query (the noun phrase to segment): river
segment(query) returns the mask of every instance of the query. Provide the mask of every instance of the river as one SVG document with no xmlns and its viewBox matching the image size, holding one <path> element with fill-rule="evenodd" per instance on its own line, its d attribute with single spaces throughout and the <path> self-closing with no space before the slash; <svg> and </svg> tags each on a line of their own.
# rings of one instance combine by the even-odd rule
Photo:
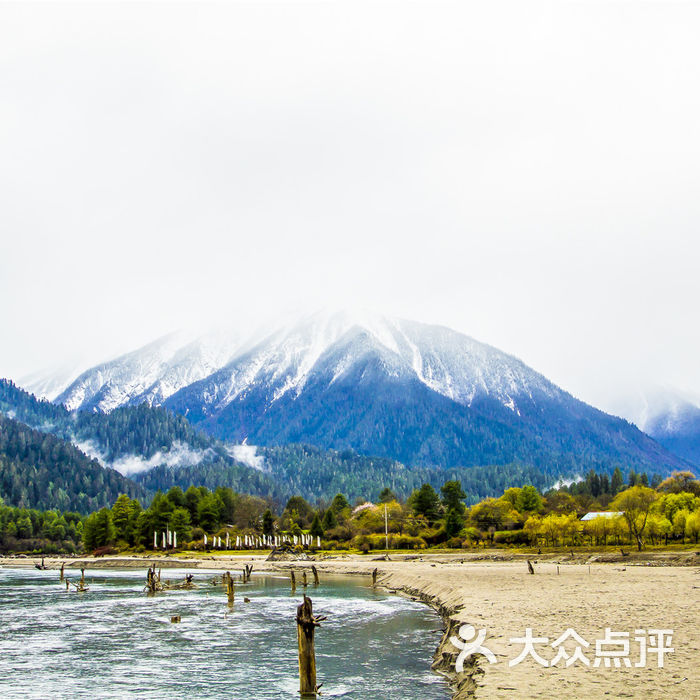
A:
<svg viewBox="0 0 700 700">
<path fill-rule="evenodd" d="M 246 585 L 236 581 L 236 600 L 230 609 L 223 588 L 209 583 L 222 572 L 192 571 L 197 589 L 165 591 L 149 598 L 144 592 L 145 570 L 86 570 L 87 592 L 66 591 L 56 570 L 0 568 L 0 698 L 246 698 L 265 699 L 298 698 L 295 608 L 301 600 L 302 586 L 292 595 L 287 577 L 254 574 Z M 440 621 L 432 610 L 406 599 L 367 588 L 351 577 L 323 578 L 319 587 L 308 586 L 315 614 L 329 617 L 316 632 L 316 661 L 323 697 L 411 700 L 447 699 L 450 695 L 444 679 L 428 670 L 440 636 Z M 162 579 L 183 580 L 186 570 L 164 569 Z M 67 577 L 77 582 L 80 573 L 67 569 Z M 179 625 L 169 622 L 173 615 L 182 616 Z"/>
</svg>

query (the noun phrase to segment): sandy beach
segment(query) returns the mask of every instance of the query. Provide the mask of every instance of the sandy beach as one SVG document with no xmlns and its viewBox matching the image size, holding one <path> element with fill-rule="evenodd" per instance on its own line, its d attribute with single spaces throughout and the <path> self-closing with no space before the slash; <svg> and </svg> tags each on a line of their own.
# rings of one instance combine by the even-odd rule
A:
<svg viewBox="0 0 700 700">
<path fill-rule="evenodd" d="M 523 555 L 484 553 L 393 557 L 388 561 L 365 556 L 268 562 L 264 556 L 160 557 L 109 557 L 66 560 L 66 567 L 146 567 L 155 560 L 161 567 L 208 568 L 238 570 L 251 561 L 256 572 L 309 569 L 313 563 L 321 574 L 349 574 L 361 576 L 371 586 L 371 572 L 378 568 L 377 585 L 432 605 L 445 620 L 446 633 L 436 653 L 435 668 L 450 677 L 455 698 L 477 697 L 490 698 L 604 698 L 609 697 L 700 698 L 700 556 L 693 553 L 606 557 L 614 560 L 601 564 L 590 557 L 547 556 L 535 559 L 535 575 L 530 575 Z M 529 626 L 534 637 L 548 639 L 534 647 L 545 661 L 552 661 L 558 651 L 550 645 L 570 628 L 591 645 L 581 649 L 591 666 L 578 662 L 566 667 L 564 657 L 554 666 L 543 666 L 529 656 L 516 665 L 509 665 L 520 653 L 524 645 L 510 640 L 523 637 Z M 464 623 L 487 631 L 483 646 L 493 653 L 496 663 L 489 663 L 485 656 L 467 658 L 462 674 L 453 672 L 458 650 L 449 640 Z M 605 630 L 629 634 L 630 666 L 606 667 L 604 660 L 595 668 L 595 640 L 604 638 Z M 640 660 L 640 644 L 634 637 L 644 636 L 651 648 L 647 632 L 655 629 L 673 630 L 670 653 L 664 654 L 664 668 L 657 667 L 658 654 L 649 653 L 644 667 L 634 667 Z M 33 566 L 39 559 L 0 559 L 4 566 Z M 59 568 L 61 559 L 46 559 L 46 566 Z M 576 645 L 571 639 L 564 645 L 571 657 Z"/>
</svg>

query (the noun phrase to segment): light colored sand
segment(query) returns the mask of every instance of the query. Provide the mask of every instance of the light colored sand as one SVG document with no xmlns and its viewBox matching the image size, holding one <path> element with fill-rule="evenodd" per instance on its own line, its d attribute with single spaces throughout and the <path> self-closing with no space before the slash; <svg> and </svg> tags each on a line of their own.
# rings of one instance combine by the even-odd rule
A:
<svg viewBox="0 0 700 700">
<path fill-rule="evenodd" d="M 265 562 L 261 558 L 199 559 L 195 562 L 169 559 L 168 565 L 239 570 L 245 562 L 253 561 L 255 571 L 309 568 L 313 562 L 321 573 L 358 574 L 369 577 L 374 566 L 378 568 L 380 585 L 420 598 L 441 609 L 444 615 L 489 631 L 485 644 L 497 657 L 497 664 L 478 663 L 485 673 L 476 673 L 476 697 L 491 698 L 665 698 L 700 699 L 700 566 L 679 567 L 634 565 L 627 563 L 591 564 L 569 564 L 557 565 L 555 561 L 537 563 L 535 576 L 529 575 L 524 561 L 477 561 L 446 556 L 425 556 L 422 561 L 376 561 L 364 556 L 308 562 Z M 630 632 L 632 665 L 638 660 L 638 645 L 634 640 L 636 629 L 673 629 L 673 652 L 665 657 L 665 668 L 656 668 L 656 656 L 649 657 L 645 668 L 593 668 L 595 640 L 603 637 L 606 626 L 617 632 Z M 591 660 L 591 668 L 579 664 L 544 668 L 530 658 L 511 668 L 507 662 L 518 654 L 523 646 L 509 642 L 511 637 L 522 637 L 529 626 L 537 637 L 548 637 L 550 643 L 570 627 L 592 644 L 585 652 Z M 117 558 L 89 561 L 89 565 L 107 566 L 144 565 L 146 560 Z M 555 652 L 551 647 L 537 646 L 545 658 L 552 659 Z M 441 651 L 457 652 L 448 641 Z M 18 565 L 18 560 L 0 560 L 0 564 Z"/>
</svg>

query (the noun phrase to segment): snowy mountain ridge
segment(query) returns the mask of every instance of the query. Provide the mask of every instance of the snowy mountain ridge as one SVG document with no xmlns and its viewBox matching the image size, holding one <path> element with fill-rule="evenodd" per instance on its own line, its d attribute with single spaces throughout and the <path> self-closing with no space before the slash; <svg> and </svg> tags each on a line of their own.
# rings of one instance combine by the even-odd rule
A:
<svg viewBox="0 0 700 700">
<path fill-rule="evenodd" d="M 202 392 L 203 402 L 221 409 L 257 383 L 264 382 L 273 389 L 269 400 L 274 403 L 287 393 L 298 396 L 314 372 L 321 369 L 331 373 L 330 383 L 338 380 L 358 359 L 357 352 L 376 351 L 385 358 L 386 371 L 395 375 L 412 375 L 431 390 L 468 407 L 477 395 L 488 395 L 518 413 L 518 400 L 533 398 L 533 391 L 553 395 L 559 391 L 551 383 L 516 359 L 496 349 L 447 328 L 369 314 L 360 315 L 343 312 L 313 314 L 294 324 L 276 329 L 263 339 L 234 337 L 229 333 L 220 333 L 194 338 L 179 333 L 166 336 L 144 347 L 86 371 L 56 394 L 55 399 L 71 410 L 93 408 L 108 412 L 119 406 L 146 401 L 157 406 L 183 388 L 207 378 L 213 379 Z M 337 357 L 332 368 L 322 362 L 330 349 L 354 337 L 362 336 L 364 343 Z M 29 391 L 38 388 L 28 383 Z"/>
</svg>

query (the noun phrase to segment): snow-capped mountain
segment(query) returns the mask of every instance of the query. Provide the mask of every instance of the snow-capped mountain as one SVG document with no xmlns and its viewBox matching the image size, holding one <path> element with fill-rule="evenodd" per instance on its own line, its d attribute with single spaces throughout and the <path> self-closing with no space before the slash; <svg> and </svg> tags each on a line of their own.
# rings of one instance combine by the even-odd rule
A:
<svg viewBox="0 0 700 700">
<path fill-rule="evenodd" d="M 476 397 L 489 397 L 518 414 L 518 403 L 532 400 L 534 392 L 552 397 L 563 393 L 543 377 L 512 356 L 444 327 L 370 315 L 360 316 L 344 312 L 335 314 L 315 314 L 292 326 L 279 329 L 235 357 L 227 364 L 191 389 L 199 394 L 197 400 L 206 415 L 213 415 L 241 396 L 264 388 L 272 405 L 286 395 L 297 398 L 308 383 L 323 375 L 330 387 L 370 354 L 377 354 L 388 377 L 416 379 L 431 390 L 464 406 L 470 406 Z"/>
<path fill-rule="evenodd" d="M 700 466 L 700 397 L 671 387 L 652 386 L 634 391 L 624 402 L 618 402 L 614 411 L 627 418 L 669 450 Z"/>
<path fill-rule="evenodd" d="M 614 418 L 577 400 L 514 357 L 448 328 L 369 314 L 318 313 L 263 335 L 231 339 L 227 336 L 187 339 L 171 336 L 83 373 L 56 399 L 71 408 L 109 410 L 121 405 L 140 403 L 162 404 L 218 438 L 260 445 L 307 443 L 323 448 L 354 449 L 365 454 L 390 457 L 410 465 L 448 467 L 523 462 L 556 474 L 616 463 L 663 472 L 684 464 L 626 421 Z"/>
<path fill-rule="evenodd" d="M 159 405 L 167 398 L 180 389 L 207 376 L 225 364 L 232 356 L 240 344 L 240 337 L 234 333 L 221 331 L 193 338 L 191 334 L 184 332 L 173 333 L 137 350 L 85 371 L 55 397 L 55 401 L 64 404 L 69 410 L 82 409 L 96 409 L 106 412 L 123 405 L 130 405 L 146 402 L 152 405 Z M 28 389 L 33 391 L 31 384 Z"/>
</svg>

